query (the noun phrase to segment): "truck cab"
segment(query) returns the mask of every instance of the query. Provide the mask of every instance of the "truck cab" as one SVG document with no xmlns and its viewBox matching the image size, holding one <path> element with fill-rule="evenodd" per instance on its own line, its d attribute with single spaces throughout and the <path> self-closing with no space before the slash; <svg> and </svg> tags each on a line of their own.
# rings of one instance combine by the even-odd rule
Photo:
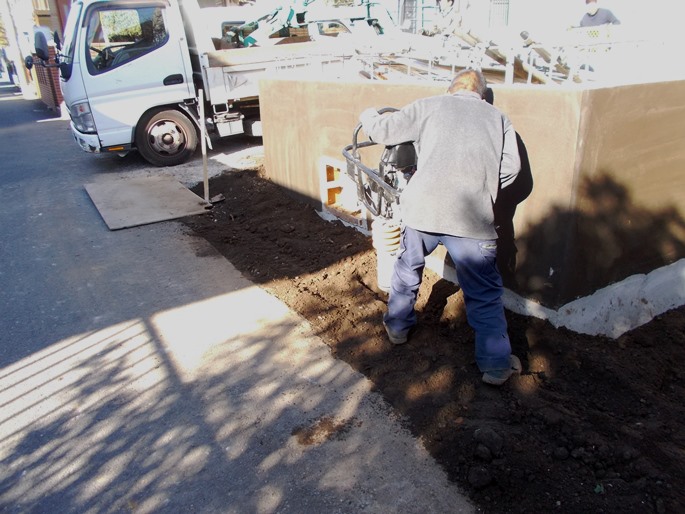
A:
<svg viewBox="0 0 685 514">
<path fill-rule="evenodd" d="M 62 93 L 71 117 L 72 131 L 77 142 L 86 151 L 123 153 L 135 146 L 147 160 L 159 165 L 174 164 L 186 159 L 194 152 L 197 141 L 196 130 L 189 117 L 184 115 L 182 106 L 192 104 L 196 95 L 193 83 L 193 74 L 180 10 L 167 2 L 152 0 L 121 2 L 81 1 L 73 2 L 66 27 L 61 78 Z M 182 107 L 169 110 L 170 105 Z"/>
</svg>

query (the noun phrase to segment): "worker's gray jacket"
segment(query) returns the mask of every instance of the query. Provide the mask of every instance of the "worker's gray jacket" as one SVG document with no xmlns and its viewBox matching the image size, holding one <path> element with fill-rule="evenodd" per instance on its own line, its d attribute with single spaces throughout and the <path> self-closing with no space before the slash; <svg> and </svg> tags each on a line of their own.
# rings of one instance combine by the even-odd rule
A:
<svg viewBox="0 0 685 514">
<path fill-rule="evenodd" d="M 393 113 L 380 115 L 373 109 L 365 110 L 360 117 L 364 131 L 375 142 L 385 145 L 393 145 L 413 140 L 418 156 L 418 169 L 401 196 L 400 203 L 402 222 L 408 226 L 421 231 L 480 239 L 496 239 L 493 209 L 500 185 L 504 187 L 513 182 L 520 170 L 520 159 L 515 131 L 509 119 L 477 94 L 469 91 L 460 91 L 454 94 L 446 94 L 418 100 Z"/>
</svg>

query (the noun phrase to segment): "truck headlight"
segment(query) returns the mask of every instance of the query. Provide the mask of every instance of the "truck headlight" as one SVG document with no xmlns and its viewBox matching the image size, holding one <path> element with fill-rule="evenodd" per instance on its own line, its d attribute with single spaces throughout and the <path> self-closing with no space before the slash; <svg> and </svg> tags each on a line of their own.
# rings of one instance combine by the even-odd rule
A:
<svg viewBox="0 0 685 514">
<path fill-rule="evenodd" d="M 86 133 L 96 133 L 95 123 L 88 102 L 74 103 L 70 109 L 70 115 L 75 127 L 79 132 Z"/>
</svg>

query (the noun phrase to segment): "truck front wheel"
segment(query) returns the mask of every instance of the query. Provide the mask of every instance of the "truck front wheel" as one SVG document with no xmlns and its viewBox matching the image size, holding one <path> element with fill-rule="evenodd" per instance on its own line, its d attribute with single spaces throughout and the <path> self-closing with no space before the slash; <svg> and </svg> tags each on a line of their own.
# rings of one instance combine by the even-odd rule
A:
<svg viewBox="0 0 685 514">
<path fill-rule="evenodd" d="M 197 134 L 193 123 L 183 114 L 174 110 L 165 110 L 152 113 L 142 118 L 136 129 L 135 139 L 138 150 L 147 161 L 156 166 L 174 166 L 186 162 L 195 151 L 197 144 Z"/>
</svg>

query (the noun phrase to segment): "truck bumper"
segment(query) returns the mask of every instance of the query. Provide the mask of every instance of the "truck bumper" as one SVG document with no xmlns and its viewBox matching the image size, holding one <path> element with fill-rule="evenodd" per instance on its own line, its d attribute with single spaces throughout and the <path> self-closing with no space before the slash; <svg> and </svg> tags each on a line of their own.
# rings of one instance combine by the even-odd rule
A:
<svg viewBox="0 0 685 514">
<path fill-rule="evenodd" d="M 92 153 L 100 153 L 100 142 L 97 134 L 85 134 L 78 131 L 75 127 L 73 123 L 71 123 L 71 128 L 72 134 L 77 143 L 85 152 Z"/>
</svg>

